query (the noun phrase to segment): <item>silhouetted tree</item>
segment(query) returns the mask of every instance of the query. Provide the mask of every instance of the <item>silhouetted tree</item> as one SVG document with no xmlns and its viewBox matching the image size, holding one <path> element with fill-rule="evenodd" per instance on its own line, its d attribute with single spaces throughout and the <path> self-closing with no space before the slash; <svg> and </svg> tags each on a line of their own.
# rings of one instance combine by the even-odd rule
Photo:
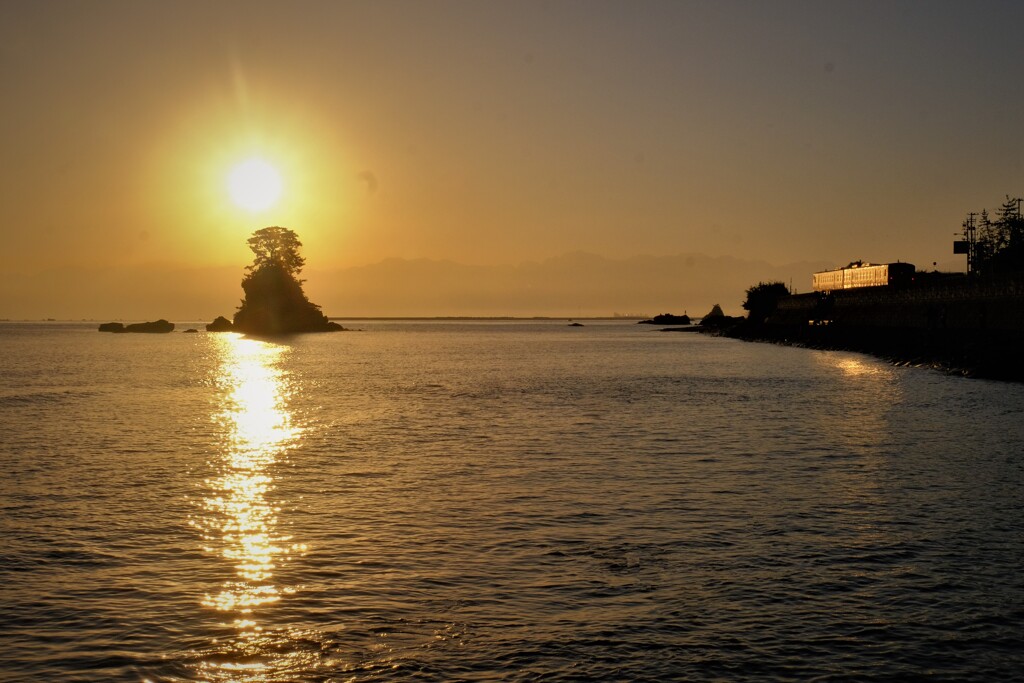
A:
<svg viewBox="0 0 1024 683">
<path fill-rule="evenodd" d="M 746 290 L 746 299 L 741 306 L 748 311 L 748 320 L 761 325 L 776 309 L 779 299 L 790 294 L 788 287 L 782 282 L 759 283 Z"/>
<path fill-rule="evenodd" d="M 257 230 L 248 240 L 248 245 L 255 255 L 254 263 L 246 269 L 253 271 L 269 265 L 277 265 L 286 273 L 296 279 L 305 264 L 305 259 L 298 254 L 302 245 L 296 233 L 288 228 L 274 226 Z"/>
<path fill-rule="evenodd" d="M 986 210 L 981 210 L 975 255 L 978 271 L 985 275 L 1024 271 L 1024 219 L 1020 212 L 1021 199 L 1007 195 L 1005 200 L 997 210 L 997 218 L 993 221 Z"/>
<path fill-rule="evenodd" d="M 979 218 L 977 225 L 977 236 L 975 247 L 974 267 L 979 273 L 987 274 L 997 239 L 987 209 L 982 209 Z"/>
</svg>

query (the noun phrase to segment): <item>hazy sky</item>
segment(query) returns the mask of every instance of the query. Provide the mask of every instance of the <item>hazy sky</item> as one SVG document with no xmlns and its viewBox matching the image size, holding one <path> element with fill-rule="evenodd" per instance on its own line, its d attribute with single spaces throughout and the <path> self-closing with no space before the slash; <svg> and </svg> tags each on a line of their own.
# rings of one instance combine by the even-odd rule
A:
<svg viewBox="0 0 1024 683">
<path fill-rule="evenodd" d="M 1005 194 L 1024 194 L 1021 129 L 1024 118 L 1024 2 L 779 1 L 647 2 L 345 2 L 24 2 L 0 1 L 0 237 L 0 267 L 7 279 L 60 268 L 240 268 L 251 260 L 244 239 L 259 226 L 286 225 L 301 234 L 310 268 L 358 268 L 390 257 L 444 259 L 475 265 L 513 265 L 582 250 L 608 258 L 693 253 L 786 263 L 805 261 L 839 264 L 855 260 L 955 263 L 950 244 L 966 211 L 997 206 Z M 285 183 L 281 203 L 256 215 L 233 206 L 224 181 L 232 166 L 255 155 L 277 166 Z M 0 316 L 9 315 L 11 291 L 0 290 Z"/>
</svg>

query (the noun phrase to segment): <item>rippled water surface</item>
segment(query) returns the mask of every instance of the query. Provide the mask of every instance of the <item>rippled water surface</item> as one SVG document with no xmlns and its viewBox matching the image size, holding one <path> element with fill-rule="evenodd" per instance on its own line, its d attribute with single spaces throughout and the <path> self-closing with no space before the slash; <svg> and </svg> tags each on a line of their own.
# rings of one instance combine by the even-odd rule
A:
<svg viewBox="0 0 1024 683">
<path fill-rule="evenodd" d="M 920 369 L 893 367 L 865 356 L 751 344 L 610 322 L 569 329 L 564 322 L 366 322 L 358 332 L 259 341 L 230 334 L 108 335 L 88 325 L 0 323 L 0 508 L 0 680 L 122 681 L 791 680 L 1010 680 L 1024 670 L 1024 386 L 958 378 Z"/>
</svg>

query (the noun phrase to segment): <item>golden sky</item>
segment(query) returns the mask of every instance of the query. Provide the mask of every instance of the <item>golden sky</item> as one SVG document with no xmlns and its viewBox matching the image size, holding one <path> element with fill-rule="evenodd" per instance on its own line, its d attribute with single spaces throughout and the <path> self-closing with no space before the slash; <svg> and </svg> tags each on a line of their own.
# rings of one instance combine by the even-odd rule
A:
<svg viewBox="0 0 1024 683">
<path fill-rule="evenodd" d="M 255 228 L 282 224 L 300 233 L 309 269 L 332 271 L 368 267 L 390 258 L 448 260 L 473 266 L 510 267 L 582 250 L 609 259 L 694 254 L 784 264 L 808 262 L 836 265 L 855 259 L 956 264 L 949 245 L 965 214 L 1023 192 L 1019 125 L 1024 113 L 1020 74 L 1024 45 L 1017 36 L 1024 9 L 1011 2 L 446 2 L 336 2 L 8 2 L 0 4 L 0 208 L 0 317 L 21 316 L 60 300 L 59 284 L 35 302 L 12 282 L 61 269 L 117 271 L 241 268 L 251 259 L 244 242 Z M 281 173 L 281 201 L 256 214 L 234 205 L 225 183 L 233 166 L 257 156 Z M 117 307 L 72 306 L 62 315 L 112 315 Z M 209 306 L 230 312 L 235 294 Z M 443 303 L 408 313 L 444 314 Z"/>
</svg>

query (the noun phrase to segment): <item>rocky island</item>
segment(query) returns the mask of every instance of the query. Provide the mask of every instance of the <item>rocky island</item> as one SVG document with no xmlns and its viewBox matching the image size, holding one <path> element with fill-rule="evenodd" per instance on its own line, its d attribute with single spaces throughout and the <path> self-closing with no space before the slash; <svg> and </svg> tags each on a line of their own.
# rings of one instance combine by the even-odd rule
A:
<svg viewBox="0 0 1024 683">
<path fill-rule="evenodd" d="M 317 305 L 309 301 L 302 289 L 302 280 L 297 279 L 305 262 L 299 251 L 301 244 L 296 233 L 288 228 L 274 226 L 257 230 L 247 242 L 255 256 L 253 264 L 246 268 L 247 272 L 241 283 L 245 296 L 231 323 L 222 316 L 206 327 L 208 331 L 234 331 L 255 335 L 276 335 L 296 333 L 342 331 L 344 327 L 328 320 Z"/>
<path fill-rule="evenodd" d="M 680 315 L 676 315 L 668 313 L 664 313 L 655 316 L 651 319 L 640 321 L 636 324 L 662 325 L 691 325 L 691 318 L 686 314 Z"/>
<path fill-rule="evenodd" d="M 150 322 L 135 323 L 127 325 L 119 322 L 102 323 L 98 328 L 100 332 L 125 333 L 170 333 L 175 329 L 175 325 L 164 319 Z"/>
</svg>

